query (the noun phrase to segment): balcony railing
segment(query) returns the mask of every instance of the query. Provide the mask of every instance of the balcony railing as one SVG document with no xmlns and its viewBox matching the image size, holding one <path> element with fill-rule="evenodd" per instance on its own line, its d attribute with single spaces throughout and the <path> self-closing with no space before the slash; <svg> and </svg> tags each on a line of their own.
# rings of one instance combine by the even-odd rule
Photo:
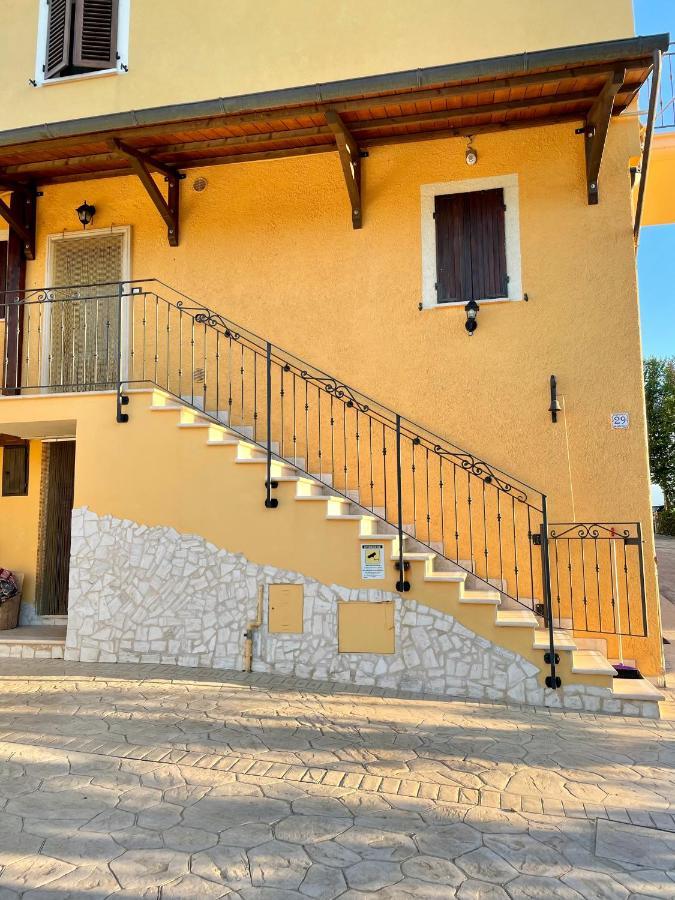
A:
<svg viewBox="0 0 675 900">
<path fill-rule="evenodd" d="M 670 51 L 662 55 L 659 93 L 656 104 L 654 123 L 654 128 L 660 131 L 675 130 L 675 52 Z M 640 118 L 643 124 L 646 124 L 653 75 L 650 75 L 640 91 L 639 102 Z"/>
</svg>

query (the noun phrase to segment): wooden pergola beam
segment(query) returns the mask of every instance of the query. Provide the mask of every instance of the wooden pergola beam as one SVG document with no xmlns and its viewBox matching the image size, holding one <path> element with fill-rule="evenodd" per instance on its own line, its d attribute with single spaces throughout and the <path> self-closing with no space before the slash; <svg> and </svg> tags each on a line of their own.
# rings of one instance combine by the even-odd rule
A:
<svg viewBox="0 0 675 900">
<path fill-rule="evenodd" d="M 113 139 L 111 143 L 113 149 L 128 159 L 131 169 L 138 177 L 153 203 L 166 223 L 169 246 L 178 246 L 179 240 L 179 187 L 181 176 L 177 171 L 156 161 L 128 146 L 118 139 Z M 168 196 L 166 201 L 150 172 L 151 168 L 163 173 L 168 183 Z"/>
<path fill-rule="evenodd" d="M 35 259 L 35 228 L 36 218 L 35 214 L 36 198 L 36 191 L 34 187 L 26 187 L 19 190 L 15 187 L 12 191 L 12 200 L 10 206 L 0 199 L 0 217 L 5 220 L 11 229 L 21 242 L 25 258 L 31 260 Z"/>
<path fill-rule="evenodd" d="M 481 104 L 463 108 L 457 107 L 447 110 L 437 110 L 358 121 L 349 123 L 348 130 L 356 142 L 360 143 L 359 134 L 363 131 L 371 131 L 378 128 L 445 121 L 451 129 L 452 123 L 466 117 L 507 111 L 584 102 L 592 105 L 597 96 L 583 91 L 567 94 L 549 95 L 533 98 L 525 98 L 493 104 Z M 295 129 L 273 130 L 261 133 L 171 144 L 155 147 L 154 156 L 117 140 L 126 160 L 133 157 L 148 168 L 161 172 L 170 178 L 176 170 L 156 157 L 227 148 L 246 148 L 250 146 L 286 140 L 333 135 L 335 131 L 328 125 Z M 58 170 L 64 168 L 101 166 L 102 171 L 107 171 L 109 163 L 113 163 L 120 158 L 120 150 L 64 158 L 7 166 L 0 175 L 0 185 L 2 177 L 44 175 L 51 170 Z M 190 167 L 194 162 L 189 159 L 180 161 L 181 167 Z M 469 126 L 469 133 L 475 133 L 479 126 Z M 576 117 L 580 119 L 584 113 L 578 112 Z M 195 158 L 194 164 L 199 164 L 199 158 Z M 344 120 L 337 114 L 346 128 Z"/>
<path fill-rule="evenodd" d="M 5 338 L 4 356 L 5 360 L 2 393 L 6 395 L 19 395 L 22 382 L 24 307 L 20 302 L 24 295 L 27 257 L 24 241 L 14 229 L 10 228 L 8 244 L 6 277 Z M 21 193 L 16 191 L 11 194 L 10 209 L 13 219 L 25 224 L 30 211 Z M 35 202 L 33 202 L 32 219 L 34 224 Z"/>
<path fill-rule="evenodd" d="M 609 76 L 613 71 L 609 62 L 491 79 L 475 82 L 391 93 L 386 95 L 355 98 L 337 102 L 304 104 L 248 113 L 215 115 L 189 121 L 133 126 L 111 130 L 106 133 L 91 133 L 59 138 L 48 138 L 38 141 L 26 142 L 11 148 L 25 153 L 35 149 L 43 150 L 48 147 L 57 150 L 85 144 L 89 140 L 152 138 L 183 131 L 190 125 L 202 130 L 234 125 L 276 122 L 308 116 L 322 115 L 328 107 L 341 114 L 382 105 L 388 105 L 478 94 L 560 81 L 575 80 L 582 77 Z M 622 62 L 628 71 L 638 71 L 651 66 L 651 56 L 647 59 L 640 57 Z"/>
<path fill-rule="evenodd" d="M 195 168 L 244 162 L 278 159 L 296 156 L 303 156 L 326 152 L 335 152 L 335 145 L 332 143 L 280 150 L 268 150 L 249 153 L 239 153 L 221 156 L 192 158 L 188 161 L 181 161 L 181 168 Z M 43 177 L 37 176 L 41 184 L 57 184 L 126 176 L 134 174 L 131 169 L 104 169 L 100 171 Z"/>
<path fill-rule="evenodd" d="M 30 245 L 31 236 L 25 226 L 14 214 L 8 205 L 0 198 L 0 215 L 10 227 L 26 245 Z"/>
<path fill-rule="evenodd" d="M 363 222 L 361 188 L 361 152 L 358 144 L 338 113 L 333 110 L 326 110 L 325 115 L 327 124 L 334 135 L 352 210 L 352 224 L 354 229 L 360 229 Z"/>
<path fill-rule="evenodd" d="M 593 206 L 599 202 L 598 179 L 610 121 L 616 97 L 620 92 L 626 76 L 626 69 L 617 70 L 608 78 L 593 104 L 587 115 L 584 130 L 585 144 L 586 174 L 588 203 Z"/>
<path fill-rule="evenodd" d="M 577 123 L 584 118 L 583 112 L 576 111 L 571 113 L 562 113 L 533 119 L 447 127 L 434 129 L 430 131 L 378 136 L 358 137 L 358 143 L 363 148 L 442 139 L 449 137 L 495 133 L 516 129 L 537 128 L 554 124 Z M 63 160 L 52 160 L 7 167 L 8 172 L 16 172 L 33 177 L 41 184 L 59 184 L 128 176 L 135 173 L 127 163 L 124 167 L 110 166 L 121 159 L 120 155 L 109 153 L 73 158 L 70 163 L 90 166 L 102 162 L 106 167 L 96 171 L 74 172 L 63 172 Z M 224 155 L 210 155 L 206 157 L 192 157 L 179 162 L 180 168 L 192 168 L 311 155 L 326 152 L 335 152 L 335 144 L 331 142 L 278 150 L 262 150 Z M 232 145 L 233 149 L 246 145 Z"/>
</svg>

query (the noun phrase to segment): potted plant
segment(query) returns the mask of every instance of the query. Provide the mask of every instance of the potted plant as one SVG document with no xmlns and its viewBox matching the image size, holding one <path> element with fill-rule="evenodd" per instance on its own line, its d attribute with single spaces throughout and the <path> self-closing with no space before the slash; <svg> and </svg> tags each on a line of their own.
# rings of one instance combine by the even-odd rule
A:
<svg viewBox="0 0 675 900">
<path fill-rule="evenodd" d="M 0 568 L 0 630 L 6 630 L 16 628 L 18 624 L 21 599 L 21 591 L 23 576 L 18 573 L 14 574 L 8 570 Z"/>
</svg>

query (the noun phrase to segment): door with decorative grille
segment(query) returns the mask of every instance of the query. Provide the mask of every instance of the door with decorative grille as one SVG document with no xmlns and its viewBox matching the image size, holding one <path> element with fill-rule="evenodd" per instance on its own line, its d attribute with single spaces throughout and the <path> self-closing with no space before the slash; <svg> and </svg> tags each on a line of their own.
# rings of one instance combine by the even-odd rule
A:
<svg viewBox="0 0 675 900">
<path fill-rule="evenodd" d="M 121 321 L 117 283 L 124 279 L 125 235 L 122 231 L 73 237 L 69 235 L 52 241 L 50 275 L 53 289 L 46 337 L 46 386 L 55 391 L 78 391 L 102 389 L 113 387 L 119 378 Z"/>
</svg>

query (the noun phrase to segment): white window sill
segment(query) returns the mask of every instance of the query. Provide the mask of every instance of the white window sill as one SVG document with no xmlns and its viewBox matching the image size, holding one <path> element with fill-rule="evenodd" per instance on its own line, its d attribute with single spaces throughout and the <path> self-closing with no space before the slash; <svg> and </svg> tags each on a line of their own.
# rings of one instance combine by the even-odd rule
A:
<svg viewBox="0 0 675 900">
<path fill-rule="evenodd" d="M 430 304 L 422 303 L 422 307 L 420 311 L 438 310 L 450 308 L 458 308 L 463 310 L 466 305 L 466 301 L 437 303 Z M 491 298 L 477 301 L 479 306 L 490 304 L 504 304 L 524 301 L 524 297 L 516 297 L 512 298 L 506 297 L 501 298 Z"/>
<path fill-rule="evenodd" d="M 37 82 L 37 87 L 46 87 L 61 84 L 82 81 L 104 77 L 127 74 L 126 71 L 120 68 L 107 69 L 67 76 L 48 79 L 42 79 Z"/>
</svg>

